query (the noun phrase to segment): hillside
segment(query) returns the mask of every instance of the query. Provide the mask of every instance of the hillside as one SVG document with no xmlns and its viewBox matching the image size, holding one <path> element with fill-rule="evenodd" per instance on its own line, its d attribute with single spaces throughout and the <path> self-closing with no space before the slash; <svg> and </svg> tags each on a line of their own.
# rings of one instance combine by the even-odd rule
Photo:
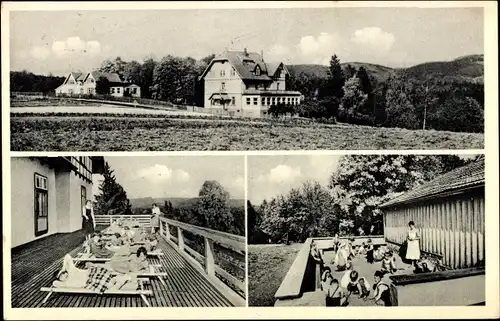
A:
<svg viewBox="0 0 500 321">
<path fill-rule="evenodd" d="M 437 75 L 469 78 L 476 81 L 481 81 L 484 74 L 484 67 L 483 63 L 484 55 L 467 55 L 451 61 L 431 62 L 416 65 L 408 68 L 396 69 L 390 67 L 368 63 L 356 62 L 341 63 L 342 67 L 345 68 L 350 65 L 358 70 L 362 65 L 367 71 L 369 75 L 375 78 L 379 81 L 386 81 L 392 71 L 401 70 L 408 72 L 410 76 L 418 78 L 424 78 L 430 74 Z M 298 74 L 303 72 L 309 75 L 314 75 L 323 78 L 327 77 L 328 66 L 313 64 L 300 64 L 296 65 L 286 65 L 292 75 Z"/>
<path fill-rule="evenodd" d="M 129 199 L 133 209 L 134 208 L 149 208 L 154 203 L 161 207 L 163 206 L 164 202 L 168 200 L 172 203 L 173 207 L 182 207 L 190 203 L 192 203 L 198 198 L 154 198 L 148 197 L 146 198 Z M 233 207 L 244 207 L 244 199 L 231 199 L 229 204 Z"/>
</svg>

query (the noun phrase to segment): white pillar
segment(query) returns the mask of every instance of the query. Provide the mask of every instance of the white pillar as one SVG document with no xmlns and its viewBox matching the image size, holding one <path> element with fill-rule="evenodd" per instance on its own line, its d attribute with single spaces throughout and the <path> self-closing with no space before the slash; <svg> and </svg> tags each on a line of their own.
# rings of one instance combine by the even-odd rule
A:
<svg viewBox="0 0 500 321">
<path fill-rule="evenodd" d="M 213 276 L 215 276 L 215 269 L 214 250 L 214 244 L 212 240 L 211 240 L 206 237 L 204 237 L 205 243 L 205 269 L 207 274 Z"/>
<path fill-rule="evenodd" d="M 183 232 L 181 228 L 179 227 L 177 227 L 178 235 L 178 247 L 181 252 L 184 251 L 184 241 Z"/>
</svg>

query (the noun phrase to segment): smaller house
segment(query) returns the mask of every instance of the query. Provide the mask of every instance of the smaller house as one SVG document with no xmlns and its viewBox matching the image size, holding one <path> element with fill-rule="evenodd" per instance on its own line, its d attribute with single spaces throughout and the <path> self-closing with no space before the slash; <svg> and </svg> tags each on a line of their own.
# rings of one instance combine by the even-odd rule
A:
<svg viewBox="0 0 500 321">
<path fill-rule="evenodd" d="M 61 86 L 55 89 L 56 96 L 84 96 L 82 95 L 92 96 L 97 94 L 96 88 L 98 80 L 103 77 L 106 78 L 109 84 L 109 94 L 114 97 L 121 97 L 128 96 L 141 98 L 141 93 L 140 86 L 126 81 L 123 81 L 117 73 L 105 73 L 97 71 L 93 71 L 88 73 L 76 72 L 70 72 Z"/>
</svg>

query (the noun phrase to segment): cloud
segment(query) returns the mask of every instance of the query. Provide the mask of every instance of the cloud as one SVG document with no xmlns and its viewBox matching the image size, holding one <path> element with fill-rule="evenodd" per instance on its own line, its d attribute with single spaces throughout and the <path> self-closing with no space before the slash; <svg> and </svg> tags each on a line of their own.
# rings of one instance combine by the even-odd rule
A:
<svg viewBox="0 0 500 321">
<path fill-rule="evenodd" d="M 368 27 L 361 29 L 354 32 L 351 38 L 351 41 L 358 45 L 362 46 L 369 50 L 373 50 L 377 53 L 380 54 L 389 52 L 396 40 L 394 35 L 388 32 L 383 31 L 381 28 L 375 27 Z"/>
<path fill-rule="evenodd" d="M 34 58 L 41 60 L 45 60 L 50 54 L 50 50 L 46 47 L 42 46 L 36 46 L 30 49 L 30 55 Z"/>
<path fill-rule="evenodd" d="M 141 179 L 145 179 L 151 183 L 157 183 L 169 180 L 172 178 L 173 174 L 173 170 L 164 165 L 161 165 L 157 164 L 155 165 L 147 168 L 143 168 L 138 171 L 137 173 L 137 177 Z"/>
<path fill-rule="evenodd" d="M 190 174 L 185 171 L 178 169 L 174 171 L 174 177 L 178 180 L 182 182 L 186 182 L 190 180 Z"/>
<path fill-rule="evenodd" d="M 289 183 L 294 182 L 296 178 L 300 176 L 301 174 L 300 168 L 280 164 L 274 168 L 269 171 L 266 175 L 259 176 L 258 181 L 263 182 L 274 184 L 278 184 Z"/>
<path fill-rule="evenodd" d="M 98 41 L 92 40 L 90 41 L 86 41 L 77 36 L 73 36 L 68 38 L 65 40 L 58 40 L 53 42 L 52 49 L 53 52 L 56 56 L 61 57 L 66 56 L 72 54 L 89 54 L 93 55 L 101 53 L 101 45 Z"/>
<path fill-rule="evenodd" d="M 299 59 L 309 61 L 310 63 L 321 64 L 328 64 L 331 57 L 340 44 L 340 39 L 338 35 L 325 32 L 321 32 L 317 37 L 309 35 L 301 38 L 298 45 L 298 51 L 301 56 Z"/>
</svg>

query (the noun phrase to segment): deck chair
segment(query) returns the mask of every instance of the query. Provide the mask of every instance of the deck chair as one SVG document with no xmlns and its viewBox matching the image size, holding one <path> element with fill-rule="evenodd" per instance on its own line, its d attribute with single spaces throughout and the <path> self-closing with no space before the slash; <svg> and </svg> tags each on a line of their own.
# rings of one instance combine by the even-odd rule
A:
<svg viewBox="0 0 500 321">
<path fill-rule="evenodd" d="M 165 280 L 163 279 L 169 275 L 165 272 L 158 271 L 157 269 L 162 267 L 162 265 L 160 264 L 150 264 L 150 271 L 146 271 L 142 272 L 136 274 L 138 278 L 156 278 L 161 282 L 163 286 L 166 286 Z M 97 265 L 103 265 L 104 262 L 102 262 L 90 261 L 93 262 Z M 118 275 L 122 273 L 115 272 L 111 272 L 112 275 Z"/>
<path fill-rule="evenodd" d="M 111 258 L 97 258 L 89 253 L 87 252 L 81 252 L 77 254 L 77 256 L 72 260 L 79 262 L 104 262 L 111 261 Z M 164 254 L 161 250 L 161 249 L 158 250 L 150 252 L 147 253 L 148 256 L 152 256 L 156 257 L 163 256 Z"/>
<path fill-rule="evenodd" d="M 47 295 L 42 302 L 42 304 L 45 304 L 53 293 L 69 293 L 80 294 L 113 295 L 140 295 L 140 296 L 148 308 L 150 304 L 145 296 L 152 296 L 153 292 L 150 290 L 144 290 L 143 280 L 138 280 L 139 284 L 139 290 L 109 290 L 102 293 L 93 290 L 82 288 L 68 288 L 60 287 L 62 288 L 52 286 L 50 287 L 42 287 L 40 291 L 49 293 Z"/>
</svg>

